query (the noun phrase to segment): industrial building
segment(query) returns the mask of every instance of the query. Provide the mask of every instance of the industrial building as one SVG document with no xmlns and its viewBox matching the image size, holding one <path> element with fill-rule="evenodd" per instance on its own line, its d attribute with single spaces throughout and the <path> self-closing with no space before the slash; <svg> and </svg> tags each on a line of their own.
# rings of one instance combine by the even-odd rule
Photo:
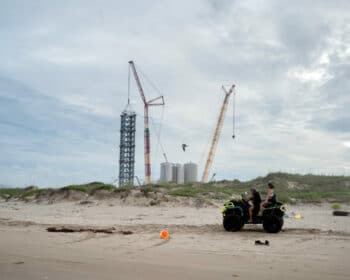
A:
<svg viewBox="0 0 350 280">
<path fill-rule="evenodd" d="M 161 168 L 160 177 L 160 182 L 165 183 L 170 183 L 170 182 L 178 184 L 189 183 L 197 182 L 198 171 L 198 167 L 197 164 L 190 162 L 191 163 L 182 164 L 178 163 L 162 162 L 160 168 Z"/>
</svg>

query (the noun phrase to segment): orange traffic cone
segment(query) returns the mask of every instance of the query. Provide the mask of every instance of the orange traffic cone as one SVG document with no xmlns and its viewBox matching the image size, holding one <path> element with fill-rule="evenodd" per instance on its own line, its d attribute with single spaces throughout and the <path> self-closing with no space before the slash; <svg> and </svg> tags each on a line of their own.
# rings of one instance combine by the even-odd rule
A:
<svg viewBox="0 0 350 280">
<path fill-rule="evenodd" d="M 166 239 L 170 237 L 170 236 L 167 230 L 162 230 L 160 233 L 160 238 L 162 239 Z"/>
</svg>

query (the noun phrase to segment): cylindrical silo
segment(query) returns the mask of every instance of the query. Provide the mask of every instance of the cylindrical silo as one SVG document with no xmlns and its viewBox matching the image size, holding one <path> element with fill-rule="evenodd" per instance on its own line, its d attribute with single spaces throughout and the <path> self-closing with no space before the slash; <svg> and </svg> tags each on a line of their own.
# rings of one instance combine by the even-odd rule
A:
<svg viewBox="0 0 350 280">
<path fill-rule="evenodd" d="M 172 173 L 173 169 L 172 168 L 172 164 L 167 162 L 163 162 L 165 163 L 161 163 L 161 167 L 160 182 L 171 182 L 172 180 Z"/>
<path fill-rule="evenodd" d="M 197 164 L 190 162 L 191 163 L 186 163 L 184 166 L 184 179 L 185 183 L 189 183 L 196 182 L 197 180 L 197 175 L 198 171 Z"/>
<path fill-rule="evenodd" d="M 172 166 L 172 182 L 175 183 L 176 183 L 177 179 L 176 181 L 177 177 L 177 171 L 176 164 L 173 163 Z"/>
<path fill-rule="evenodd" d="M 183 184 L 184 182 L 184 166 L 181 164 L 176 164 L 176 183 L 179 184 Z"/>
</svg>

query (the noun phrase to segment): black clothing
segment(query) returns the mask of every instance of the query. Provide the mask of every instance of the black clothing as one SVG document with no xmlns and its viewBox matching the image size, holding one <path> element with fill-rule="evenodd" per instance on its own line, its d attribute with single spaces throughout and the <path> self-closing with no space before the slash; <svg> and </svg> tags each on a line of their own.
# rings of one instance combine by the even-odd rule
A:
<svg viewBox="0 0 350 280">
<path fill-rule="evenodd" d="M 276 204 L 277 198 L 276 200 L 276 196 L 274 193 L 270 198 L 269 196 L 268 203 L 271 204 Z"/>
<path fill-rule="evenodd" d="M 261 198 L 260 193 L 256 191 L 256 193 L 255 191 L 252 195 L 252 201 L 255 208 L 259 208 L 262 201 Z"/>
</svg>

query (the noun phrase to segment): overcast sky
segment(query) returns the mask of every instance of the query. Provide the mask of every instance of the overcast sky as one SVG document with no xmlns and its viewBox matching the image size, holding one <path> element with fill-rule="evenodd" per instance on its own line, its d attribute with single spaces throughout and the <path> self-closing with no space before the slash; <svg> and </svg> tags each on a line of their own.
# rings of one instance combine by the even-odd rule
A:
<svg viewBox="0 0 350 280">
<path fill-rule="evenodd" d="M 228 110 L 211 173 L 216 172 L 218 179 L 248 179 L 275 171 L 326 174 L 350 174 L 350 1 L 228 1 L 211 0 L 175 1 L 77 1 L 32 1 L 0 0 L 0 184 L 21 186 L 26 185 L 55 186 L 93 181 L 113 182 L 118 176 L 119 117 L 127 102 L 128 80 L 128 60 L 133 59 L 138 67 L 160 90 L 166 101 L 166 108 L 152 108 L 152 180 L 159 179 L 159 164 L 164 159 L 155 132 L 161 127 L 161 142 L 170 161 L 183 163 L 189 161 L 198 162 L 201 175 L 220 107 L 224 96 L 220 85 L 236 84 L 236 138 L 232 140 L 232 98 Z M 144 179 L 142 102 L 132 79 L 131 102 L 137 113 L 136 175 Z M 143 79 L 146 94 L 150 98 L 159 94 Z M 190 146 L 184 154 L 181 148 L 183 141 Z"/>
</svg>

